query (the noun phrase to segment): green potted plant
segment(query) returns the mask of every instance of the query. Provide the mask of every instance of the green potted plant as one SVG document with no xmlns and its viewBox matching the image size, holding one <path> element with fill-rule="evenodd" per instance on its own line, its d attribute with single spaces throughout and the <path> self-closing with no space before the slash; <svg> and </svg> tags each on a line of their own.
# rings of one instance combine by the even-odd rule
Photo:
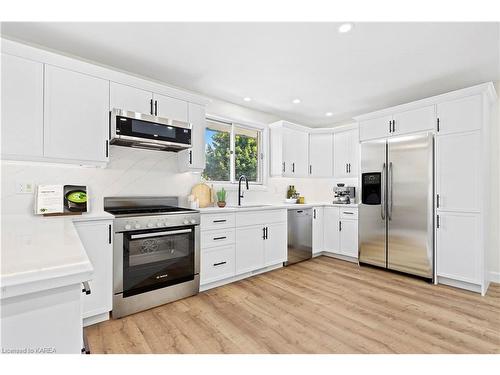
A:
<svg viewBox="0 0 500 375">
<path fill-rule="evenodd" d="M 216 192 L 217 198 L 217 203 L 218 207 L 222 208 L 226 206 L 226 192 L 224 188 L 220 188 L 222 189 Z"/>
</svg>

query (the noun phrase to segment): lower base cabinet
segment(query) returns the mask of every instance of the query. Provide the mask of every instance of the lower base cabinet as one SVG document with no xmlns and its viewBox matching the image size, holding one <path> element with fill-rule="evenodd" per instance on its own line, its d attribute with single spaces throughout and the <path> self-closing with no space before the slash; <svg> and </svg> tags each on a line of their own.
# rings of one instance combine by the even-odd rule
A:
<svg viewBox="0 0 500 375">
<path fill-rule="evenodd" d="M 287 260 L 287 222 L 283 223 L 278 223 L 270 224 L 266 226 L 266 237 L 264 241 L 264 267 L 271 266 L 276 264 L 281 263 Z"/>
<path fill-rule="evenodd" d="M 314 207 L 313 210 L 312 236 L 312 250 L 313 254 L 321 253 L 324 249 L 324 211 L 323 207 Z"/>
<path fill-rule="evenodd" d="M 324 232 L 324 251 L 352 258 L 358 258 L 358 231 L 357 208 L 350 208 L 346 209 L 338 207 L 325 207 L 324 210 L 323 224 Z"/>
<path fill-rule="evenodd" d="M 205 284 L 231 277 L 235 275 L 235 247 L 234 243 L 229 245 L 203 249 L 201 256 L 200 279 L 200 284 Z"/>
</svg>

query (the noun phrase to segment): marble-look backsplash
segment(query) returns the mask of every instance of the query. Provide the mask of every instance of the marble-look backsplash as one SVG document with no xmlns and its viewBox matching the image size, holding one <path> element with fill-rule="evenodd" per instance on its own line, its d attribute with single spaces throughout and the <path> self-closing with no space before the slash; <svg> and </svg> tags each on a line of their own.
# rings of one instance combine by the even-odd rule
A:
<svg viewBox="0 0 500 375">
<path fill-rule="evenodd" d="M 65 184 L 88 185 L 90 197 L 89 207 L 91 211 L 96 212 L 103 210 L 103 197 L 110 196 L 143 195 L 148 196 L 179 196 L 181 205 L 185 203 L 193 185 L 201 181 L 200 173 L 178 173 L 177 164 L 177 157 L 175 153 L 152 151 L 121 147 L 111 147 L 110 160 L 106 168 L 92 168 L 69 165 L 2 161 L 1 192 L 2 214 L 33 214 L 34 194 L 16 194 L 16 183 L 51 184 Z M 306 202 L 331 201 L 333 195 L 332 190 L 336 183 L 343 182 L 349 185 L 357 186 L 357 179 L 335 180 L 337 179 L 281 178 L 269 178 L 265 189 L 250 187 L 249 191 L 245 191 L 244 203 L 282 203 L 289 185 L 295 185 L 297 191 L 306 198 Z M 227 204 L 237 204 L 237 189 L 228 189 Z"/>
</svg>

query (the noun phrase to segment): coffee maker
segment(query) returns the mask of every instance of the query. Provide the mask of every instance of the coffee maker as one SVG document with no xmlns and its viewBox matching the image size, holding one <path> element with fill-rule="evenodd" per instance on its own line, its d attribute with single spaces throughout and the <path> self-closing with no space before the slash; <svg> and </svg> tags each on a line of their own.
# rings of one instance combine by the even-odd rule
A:
<svg viewBox="0 0 500 375">
<path fill-rule="evenodd" d="M 337 184 L 337 185 L 334 189 L 334 194 L 333 203 L 336 204 L 347 204 L 354 203 L 355 201 L 355 187 L 347 186 L 344 185 L 346 184 Z"/>
</svg>

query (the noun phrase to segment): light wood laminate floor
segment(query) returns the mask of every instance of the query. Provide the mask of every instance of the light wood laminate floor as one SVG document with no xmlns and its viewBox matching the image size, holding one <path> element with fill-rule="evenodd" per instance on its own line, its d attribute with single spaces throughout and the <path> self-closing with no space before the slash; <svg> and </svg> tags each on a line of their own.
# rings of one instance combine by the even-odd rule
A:
<svg viewBox="0 0 500 375">
<path fill-rule="evenodd" d="M 435 286 L 419 280 L 322 256 L 317 258 L 207 291 L 198 295 L 120 319 L 104 322 L 85 329 L 91 353 L 500 353 L 500 285 L 492 284 L 486 297 L 477 294 L 445 286 Z"/>
</svg>

